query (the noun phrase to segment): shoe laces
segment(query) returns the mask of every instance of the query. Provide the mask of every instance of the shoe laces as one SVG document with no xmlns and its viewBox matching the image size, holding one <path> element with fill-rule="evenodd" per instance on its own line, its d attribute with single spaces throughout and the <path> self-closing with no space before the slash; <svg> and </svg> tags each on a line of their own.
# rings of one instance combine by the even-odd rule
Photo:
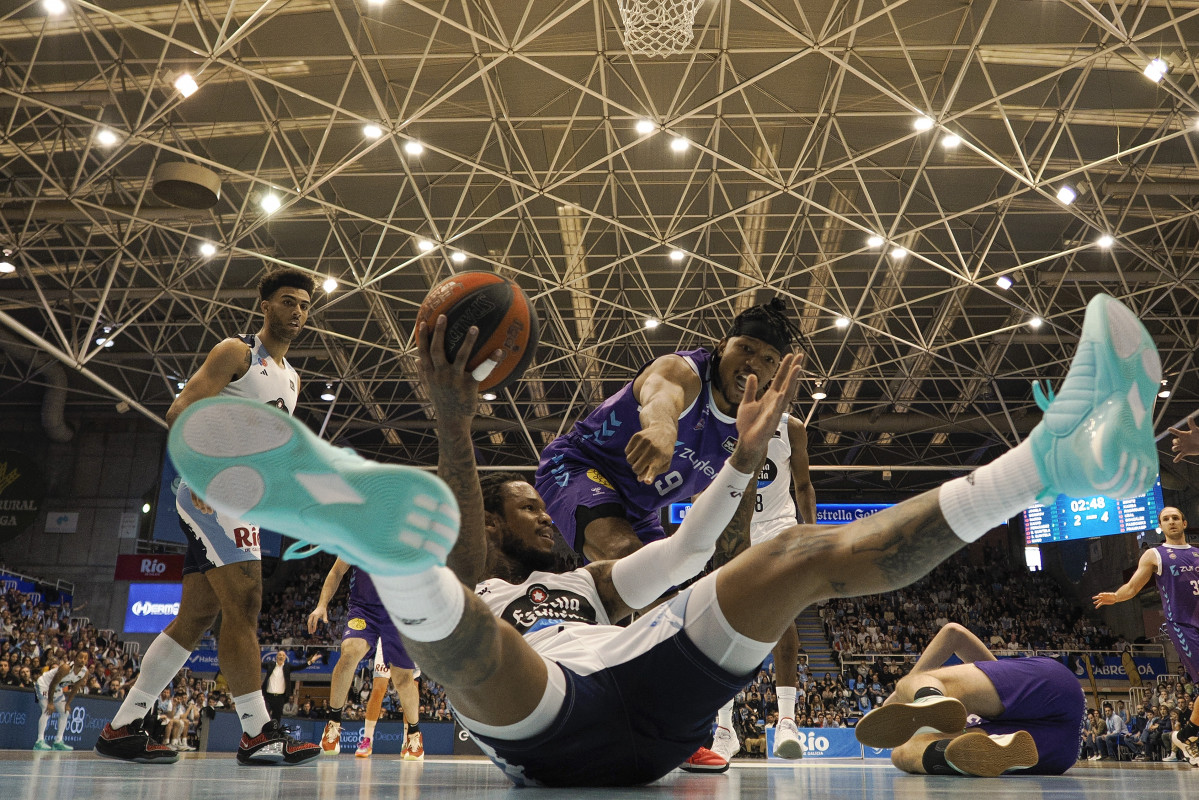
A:
<svg viewBox="0 0 1199 800">
<path fill-rule="evenodd" d="M 1052 386 L 1045 382 L 1038 380 L 1033 382 L 1033 393 L 1034 399 L 1038 407 L 1044 412 L 1048 411 L 1050 405 L 1055 398 L 1055 395 Z"/>
</svg>

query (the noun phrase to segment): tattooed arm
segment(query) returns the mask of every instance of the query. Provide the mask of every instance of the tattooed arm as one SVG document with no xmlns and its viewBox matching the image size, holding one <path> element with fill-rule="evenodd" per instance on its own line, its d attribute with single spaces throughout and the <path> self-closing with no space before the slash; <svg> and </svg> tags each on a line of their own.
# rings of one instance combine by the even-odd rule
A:
<svg viewBox="0 0 1199 800">
<path fill-rule="evenodd" d="M 733 516 L 716 541 L 713 566 L 718 568 L 729 562 L 738 554 L 749 548 L 751 540 L 750 526 L 756 503 L 756 494 L 752 481 Z M 758 475 L 761 467 L 753 473 Z"/>
</svg>

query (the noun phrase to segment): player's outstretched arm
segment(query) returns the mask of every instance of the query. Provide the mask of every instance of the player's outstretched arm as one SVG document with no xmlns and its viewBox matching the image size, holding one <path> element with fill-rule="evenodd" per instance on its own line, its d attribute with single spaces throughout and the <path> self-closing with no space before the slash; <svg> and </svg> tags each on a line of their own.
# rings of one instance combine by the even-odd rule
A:
<svg viewBox="0 0 1199 800">
<path fill-rule="evenodd" d="M 445 345 L 446 317 L 440 314 L 431 332 L 423 322 L 417 332 L 418 354 L 418 373 L 435 410 L 439 448 L 438 475 L 451 489 L 459 506 L 461 520 L 459 537 L 447 560 L 447 565 L 464 584 L 473 589 L 485 571 L 487 548 L 482 495 L 471 435 L 472 422 L 478 409 L 478 383 L 467 369 L 467 362 L 478 335 L 476 326 L 469 330 L 454 361 L 447 359 Z M 493 354 L 497 362 L 502 360 L 502 352 Z"/>
<path fill-rule="evenodd" d="M 678 436 L 678 417 L 699 394 L 701 387 L 700 378 L 681 356 L 671 354 L 658 358 L 634 380 L 633 392 L 641 408 L 640 413 L 641 430 L 633 434 L 625 449 L 626 457 L 634 474 L 640 482 L 649 483 L 669 468 Z"/>
<path fill-rule="evenodd" d="M 1168 432 L 1174 435 L 1172 442 L 1172 450 L 1175 454 L 1173 461 L 1177 463 L 1187 456 L 1199 455 L 1199 427 L 1193 417 L 1187 419 L 1187 426 L 1185 430 L 1172 427 L 1168 428 Z"/>
<path fill-rule="evenodd" d="M 973 663 L 979 661 L 992 661 L 997 659 L 982 640 L 961 624 L 951 622 L 946 625 L 935 635 L 917 661 L 910 674 L 916 674 L 936 669 L 944 665 L 955 654 L 963 663 Z"/>
<path fill-rule="evenodd" d="M 1100 592 L 1092 598 L 1096 608 L 1129 600 L 1136 596 L 1144 587 L 1156 571 L 1156 562 L 1153 550 L 1146 550 L 1138 561 L 1138 568 L 1127 582 L 1114 592 Z"/>
</svg>

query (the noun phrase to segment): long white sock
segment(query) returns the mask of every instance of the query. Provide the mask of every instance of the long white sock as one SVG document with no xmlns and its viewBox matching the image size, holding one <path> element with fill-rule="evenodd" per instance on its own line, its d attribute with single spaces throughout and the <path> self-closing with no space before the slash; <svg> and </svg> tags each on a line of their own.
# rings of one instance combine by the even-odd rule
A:
<svg viewBox="0 0 1199 800">
<path fill-rule="evenodd" d="M 717 717 L 717 722 L 718 726 L 723 727 L 731 731 L 733 728 L 733 700 L 730 699 L 724 706 L 719 709 Z"/>
<path fill-rule="evenodd" d="M 270 718 L 261 689 L 256 691 L 232 698 L 244 732 L 248 737 L 253 738 L 259 734 Z"/>
<path fill-rule="evenodd" d="M 399 576 L 371 576 L 381 600 L 398 630 L 407 637 L 417 641 L 437 641 L 447 638 L 457 626 L 463 614 L 466 589 L 449 568 L 440 566 L 413 575 Z"/>
<path fill-rule="evenodd" d="M 65 707 L 56 709 L 58 711 L 57 730 L 55 738 L 55 742 L 61 743 L 64 741 L 68 718 Z"/>
<path fill-rule="evenodd" d="M 778 706 L 779 719 L 788 718 L 794 719 L 795 715 L 796 695 L 796 688 L 788 686 L 777 686 L 776 691 Z"/>
<path fill-rule="evenodd" d="M 184 665 L 190 655 L 190 651 L 185 649 L 169 636 L 164 633 L 156 637 L 147 650 L 142 660 L 139 676 L 110 724 L 115 730 L 145 716 L 152 708 L 161 693 Z"/>
<path fill-rule="evenodd" d="M 36 741 L 40 742 L 44 740 L 46 728 L 51 714 L 49 708 L 40 715 L 37 728 L 37 737 Z M 60 728 L 64 727 L 60 722 Z"/>
<path fill-rule="evenodd" d="M 942 484 L 939 494 L 939 504 L 943 515 L 952 530 L 965 542 L 973 542 L 990 530 L 1034 503 L 1039 493 L 1045 488 L 1039 476 L 1029 444 L 1026 440 L 1012 450 L 966 476 Z"/>
<path fill-rule="evenodd" d="M 365 737 L 373 739 L 376 726 L 376 720 L 366 719 L 364 725 L 365 732 L 364 733 Z"/>
</svg>

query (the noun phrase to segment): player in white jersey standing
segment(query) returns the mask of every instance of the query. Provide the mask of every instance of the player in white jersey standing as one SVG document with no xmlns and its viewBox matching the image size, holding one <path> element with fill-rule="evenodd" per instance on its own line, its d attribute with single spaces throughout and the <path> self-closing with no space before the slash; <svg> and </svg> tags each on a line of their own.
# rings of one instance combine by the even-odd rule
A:
<svg viewBox="0 0 1199 800">
<path fill-rule="evenodd" d="M 768 446 L 766 460 L 758 476 L 755 509 L 750 525 L 750 542 L 721 558 L 719 563 L 723 563 L 746 547 L 771 540 L 781 532 L 797 525 L 797 504 L 805 524 L 816 524 L 815 492 L 810 478 L 806 427 L 790 414 L 784 414 Z M 775 729 L 774 754 L 780 758 L 795 759 L 802 757 L 803 752 L 795 719 L 799 638 L 795 626 L 790 626 L 772 650 L 775 669 L 779 721 Z M 711 749 L 727 761 L 740 751 L 740 743 L 733 728 L 733 704 L 730 700 L 718 713 L 718 725 Z"/>
<path fill-rule="evenodd" d="M 227 678 L 244 733 L 236 757 L 240 764 L 298 764 L 320 754 L 318 745 L 299 742 L 286 735 L 277 721 L 271 720 L 261 690 L 261 656 L 257 635 L 262 589 L 258 527 L 213 510 L 181 482 L 175 503 L 188 544 L 179 614 L 146 650 L 140 675 L 111 723 L 104 729 L 94 748 L 102 756 L 143 763 L 171 763 L 178 759 L 175 751 L 150 739 L 140 722 L 164 687 L 175 677 L 220 611 L 222 621 L 218 652 L 221 670 Z M 218 395 L 238 397 L 265 403 L 292 414 L 298 398 L 299 377 L 284 356 L 307 320 L 314 284 L 312 276 L 290 268 L 267 274 L 259 283 L 259 309 L 264 318 L 258 334 L 233 337 L 218 343 L 169 408 L 165 419 L 170 426 L 191 403 Z"/>
<path fill-rule="evenodd" d="M 41 751 L 48 750 L 74 750 L 64 740 L 71 703 L 80 686 L 85 685 L 88 674 L 89 653 L 85 650 L 79 650 L 66 657 L 56 669 L 47 670 L 35 683 L 35 697 L 41 713 L 38 723 L 36 740 L 33 749 Z M 47 724 L 51 715 L 56 710 L 58 715 L 57 730 L 53 745 L 46 744 L 44 737 Z"/>
</svg>

